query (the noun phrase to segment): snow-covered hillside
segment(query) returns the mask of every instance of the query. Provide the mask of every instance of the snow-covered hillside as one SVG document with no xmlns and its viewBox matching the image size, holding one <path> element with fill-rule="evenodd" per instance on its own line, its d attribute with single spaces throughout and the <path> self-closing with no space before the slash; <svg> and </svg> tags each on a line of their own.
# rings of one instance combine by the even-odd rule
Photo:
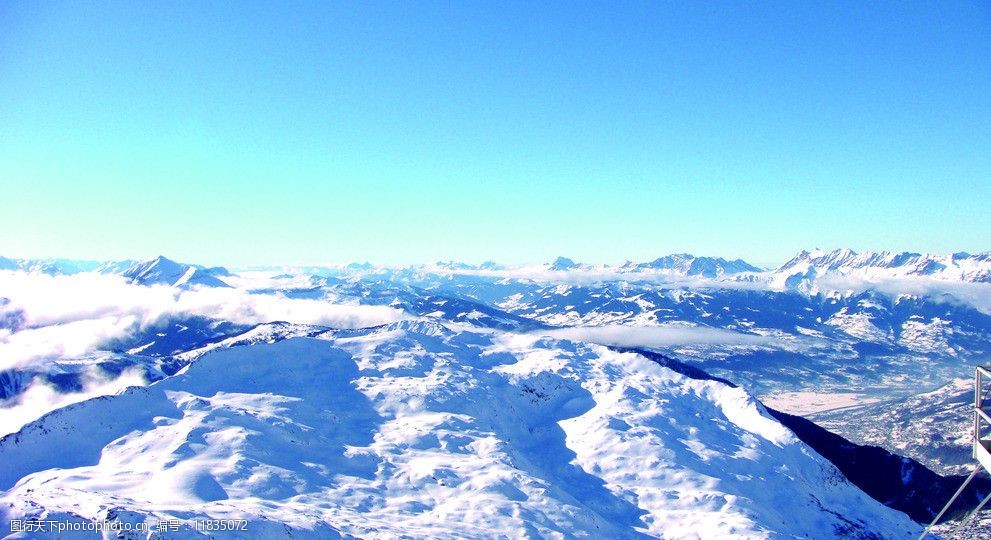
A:
<svg viewBox="0 0 991 540">
<path fill-rule="evenodd" d="M 320 339 L 300 338 L 210 352 L 173 377 L 111 397 L 98 398 L 61 409 L 0 440 L 2 518 L 105 519 L 154 524 L 163 519 L 245 518 L 250 537 L 401 536 L 678 538 L 779 537 L 910 538 L 920 527 L 857 490 L 830 464 L 800 442 L 742 390 L 719 382 L 689 379 L 636 354 L 613 352 L 603 347 L 528 335 L 459 330 L 432 322 L 402 322 L 374 329 L 331 332 Z M 197 536 L 188 529 L 161 537 Z"/>
</svg>

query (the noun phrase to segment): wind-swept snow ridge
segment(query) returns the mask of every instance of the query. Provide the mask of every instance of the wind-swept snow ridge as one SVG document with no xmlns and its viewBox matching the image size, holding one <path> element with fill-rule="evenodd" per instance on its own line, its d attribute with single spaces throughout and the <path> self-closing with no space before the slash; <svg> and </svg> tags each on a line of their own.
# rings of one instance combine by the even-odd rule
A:
<svg viewBox="0 0 991 540">
<path fill-rule="evenodd" d="M 0 442 L 0 523 L 24 517 L 110 519 L 156 523 L 161 519 L 245 518 L 251 537 L 315 537 L 354 536 L 672 538 L 785 537 L 908 538 L 919 530 L 904 514 L 888 509 L 848 483 L 835 467 L 795 438 L 744 391 L 721 382 L 689 379 L 639 355 L 576 342 L 495 332 L 455 331 L 434 322 L 408 321 L 377 328 L 342 332 L 329 339 L 299 338 L 213 351 L 168 379 L 112 397 L 94 399 L 55 411 Z M 198 537 L 188 527 L 163 538 Z"/>
</svg>

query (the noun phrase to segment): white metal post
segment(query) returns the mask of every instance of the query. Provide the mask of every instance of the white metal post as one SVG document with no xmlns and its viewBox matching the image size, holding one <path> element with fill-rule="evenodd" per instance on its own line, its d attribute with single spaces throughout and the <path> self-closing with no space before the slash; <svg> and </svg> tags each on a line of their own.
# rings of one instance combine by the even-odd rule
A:
<svg viewBox="0 0 991 540">
<path fill-rule="evenodd" d="M 975 375 L 974 404 L 975 408 L 974 415 L 974 432 L 973 437 L 974 445 L 972 448 L 972 455 L 976 460 L 978 456 L 976 445 L 980 444 L 981 418 L 980 410 L 982 405 L 981 401 L 982 381 L 982 370 L 978 367 Z"/>
</svg>

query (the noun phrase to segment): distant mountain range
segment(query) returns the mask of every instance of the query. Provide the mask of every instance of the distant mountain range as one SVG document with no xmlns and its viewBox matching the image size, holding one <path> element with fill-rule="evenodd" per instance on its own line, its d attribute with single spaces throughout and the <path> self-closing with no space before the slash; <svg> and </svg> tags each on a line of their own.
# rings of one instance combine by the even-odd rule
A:
<svg viewBox="0 0 991 540">
<path fill-rule="evenodd" d="M 740 259 L 731 261 L 718 257 L 697 257 L 687 254 L 675 254 L 658 258 L 650 262 L 637 264 L 629 263 L 624 264 L 619 268 L 633 270 L 666 270 L 686 276 L 700 276 L 712 278 L 745 272 L 758 272 L 762 270 Z"/>
<path fill-rule="evenodd" d="M 747 339 L 750 345 L 709 340 L 665 344 L 662 351 L 708 365 L 715 374 L 734 373 L 734 379 L 761 395 L 779 391 L 840 388 L 901 393 L 920 384 L 933 387 L 965 372 L 965 367 L 991 353 L 991 286 L 985 281 L 991 266 L 990 254 L 925 255 L 910 253 L 856 253 L 850 250 L 804 251 L 774 270 L 761 270 L 741 260 L 674 254 L 643 263 L 628 262 L 617 266 L 584 264 L 562 257 L 541 266 L 508 267 L 494 263 L 475 265 L 453 262 L 387 268 L 366 263 L 342 266 L 274 269 L 275 281 L 252 290 L 291 298 L 324 299 L 397 307 L 413 315 L 515 331 L 528 331 L 558 327 L 659 327 L 684 326 L 724 330 Z M 135 284 L 195 288 L 228 288 L 237 277 L 223 267 L 210 268 L 157 257 L 151 260 L 102 263 L 57 260 L 35 261 L 0 259 L 2 267 L 49 274 L 91 272 L 119 275 Z M 892 370 L 899 370 L 903 378 L 891 380 Z M 909 384 L 907 374 L 922 378 Z"/>
<path fill-rule="evenodd" d="M 802 289 L 824 278 L 840 278 L 870 280 L 921 278 L 968 283 L 991 283 L 991 252 L 936 255 L 905 252 L 855 252 L 846 248 L 830 251 L 817 250 L 800 252 L 777 268 L 764 269 L 740 259 L 730 260 L 720 257 L 696 256 L 688 254 L 672 254 L 645 262 L 628 261 L 618 265 L 581 263 L 563 256 L 543 265 L 506 266 L 491 262 L 475 265 L 451 261 L 420 265 L 394 267 L 373 265 L 368 263 L 337 266 L 311 267 L 305 270 L 337 274 L 372 274 L 393 275 L 397 273 L 431 272 L 504 274 L 508 277 L 553 280 L 561 279 L 560 274 L 571 274 L 608 279 L 621 275 L 629 275 L 631 279 L 702 278 L 729 286 L 733 283 L 749 283 L 779 288 Z"/>
<path fill-rule="evenodd" d="M 743 272 L 761 272 L 760 268 L 749 264 L 739 259 L 731 261 L 718 257 L 698 257 L 688 254 L 673 254 L 657 258 L 649 262 L 637 263 L 628 261 L 618 266 L 601 265 L 595 266 L 575 263 L 571 258 L 559 257 L 547 266 L 548 270 L 561 272 L 581 270 L 594 271 L 612 270 L 619 273 L 654 272 L 661 271 L 667 273 L 684 276 L 698 276 L 710 278 L 715 278 Z"/>
<path fill-rule="evenodd" d="M 786 284 L 793 285 L 801 279 L 810 279 L 831 273 L 869 279 L 874 278 L 929 277 L 943 280 L 982 283 L 991 282 L 991 251 L 973 255 L 966 253 L 957 253 L 946 255 L 935 255 L 914 253 L 872 252 L 857 253 L 848 249 L 830 251 L 803 251 L 772 272 L 779 276 L 785 276 Z"/>
<path fill-rule="evenodd" d="M 220 278 L 231 275 L 229 271 L 221 267 L 208 268 L 198 265 L 179 263 L 162 256 L 143 261 L 127 260 L 106 262 L 70 260 L 66 259 L 13 259 L 0 257 L 0 270 L 17 270 L 55 275 L 72 275 L 85 272 L 95 272 L 103 274 L 117 274 L 141 285 L 166 285 L 180 287 L 199 285 L 211 287 L 228 287 Z"/>
<path fill-rule="evenodd" d="M 729 260 L 720 257 L 696 256 L 684 253 L 667 255 L 645 262 L 627 262 L 617 265 L 579 263 L 567 257 L 560 257 L 542 266 L 509 266 L 491 262 L 475 265 L 452 261 L 421 265 L 391 267 L 360 263 L 337 266 L 313 266 L 282 269 L 307 273 L 372 273 L 388 271 L 434 271 L 465 272 L 482 271 L 511 273 L 542 268 L 551 272 L 626 273 L 641 273 L 754 282 L 782 283 L 793 288 L 801 281 L 832 275 L 873 279 L 915 277 L 926 277 L 949 281 L 991 283 L 991 252 L 938 255 L 907 252 L 855 252 L 846 248 L 831 251 L 817 250 L 800 252 L 777 268 L 763 269 L 739 259 Z M 62 259 L 15 259 L 0 257 L 0 270 L 20 270 L 53 274 L 72 274 L 91 271 L 120 274 L 146 284 L 197 284 L 223 287 L 221 278 L 231 273 L 223 267 L 208 268 L 200 265 L 179 263 L 160 256 L 145 261 L 129 260 L 105 262 Z M 185 276 L 192 269 L 194 275 Z"/>
</svg>

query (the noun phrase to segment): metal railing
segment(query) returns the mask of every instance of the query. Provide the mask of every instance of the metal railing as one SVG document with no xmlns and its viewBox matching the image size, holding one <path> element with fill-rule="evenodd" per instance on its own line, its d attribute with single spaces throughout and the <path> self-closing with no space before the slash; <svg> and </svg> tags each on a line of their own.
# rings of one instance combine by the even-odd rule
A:
<svg viewBox="0 0 991 540">
<path fill-rule="evenodd" d="M 991 382 L 991 369 L 981 366 L 977 366 L 975 372 L 972 455 L 978 462 L 976 467 L 920 536 L 919 540 L 925 539 L 929 532 L 938 522 L 975 477 L 983 469 L 991 471 L 991 435 L 984 437 L 982 431 L 991 427 L 991 408 L 986 404 L 991 393 L 991 386 L 984 390 L 985 381 Z M 988 494 L 968 516 L 961 521 L 960 525 L 971 522 L 991 499 L 991 494 Z"/>
</svg>

